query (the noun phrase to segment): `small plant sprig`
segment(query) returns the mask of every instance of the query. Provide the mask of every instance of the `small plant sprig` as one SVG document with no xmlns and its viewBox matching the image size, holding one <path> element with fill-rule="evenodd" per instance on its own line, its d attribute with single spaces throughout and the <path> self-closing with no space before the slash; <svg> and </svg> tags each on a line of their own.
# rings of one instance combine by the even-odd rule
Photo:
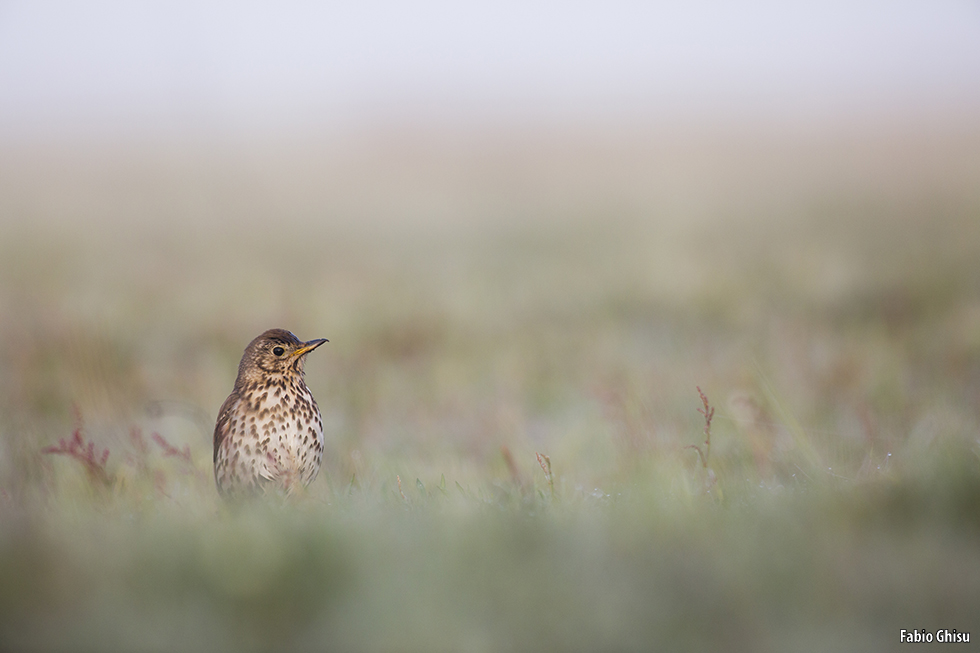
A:
<svg viewBox="0 0 980 653">
<path fill-rule="evenodd" d="M 161 448 L 165 457 L 176 457 L 188 464 L 192 464 L 190 448 L 189 445 L 185 445 L 183 449 L 178 449 L 165 439 L 161 434 L 154 432 L 151 437 Z"/>
<path fill-rule="evenodd" d="M 705 438 L 704 444 L 705 446 L 703 450 L 699 445 L 687 445 L 685 448 L 695 449 L 698 454 L 703 468 L 707 469 L 710 452 L 711 436 L 710 429 L 715 410 L 709 403 L 708 399 L 701 389 L 697 387 L 698 392 L 704 408 L 697 409 L 705 418 L 704 434 Z"/>
<path fill-rule="evenodd" d="M 553 477 L 551 466 L 550 457 L 546 455 L 536 452 L 536 458 L 538 463 L 542 469 L 549 486 L 550 494 L 553 500 L 555 495 Z"/>
<path fill-rule="evenodd" d="M 109 455 L 109 449 L 105 449 L 97 457 L 94 440 L 86 442 L 82 434 L 82 425 L 79 423 L 74 430 L 71 439 L 67 441 L 62 437 L 57 445 L 48 446 L 42 449 L 42 453 L 49 454 L 66 455 L 82 463 L 91 479 L 105 487 L 112 486 L 113 479 L 106 469 L 106 465 Z"/>
<path fill-rule="evenodd" d="M 63 455 L 70 457 L 83 465 L 90 483 L 97 488 L 123 490 L 127 487 L 131 475 L 124 470 L 131 468 L 140 479 L 151 479 L 158 494 L 170 497 L 166 491 L 167 477 L 164 471 L 150 465 L 151 448 L 139 427 L 133 426 L 129 433 L 130 452 L 123 452 L 122 462 L 115 473 L 108 472 L 107 464 L 110 453 L 108 447 L 99 451 L 94 441 L 87 440 L 84 434 L 84 427 L 80 412 L 75 410 L 75 426 L 70 439 L 60 439 L 58 443 L 41 449 L 41 453 Z M 189 445 L 180 450 L 159 433 L 153 433 L 151 437 L 153 442 L 161 448 L 164 458 L 177 458 L 182 473 L 193 476 L 198 482 L 207 482 L 207 474 L 194 466 Z"/>
<path fill-rule="evenodd" d="M 508 446 L 504 444 L 500 448 L 501 454 L 510 475 L 512 482 L 519 488 L 523 488 L 525 484 L 519 469 L 513 455 Z"/>
<path fill-rule="evenodd" d="M 706 475 L 704 488 L 705 492 L 710 493 L 718 481 L 713 469 L 708 466 L 710 456 L 711 434 L 711 423 L 715 412 L 714 408 L 710 406 L 708 399 L 699 386 L 697 388 L 703 407 L 697 410 L 704 416 L 705 423 L 703 431 L 705 436 L 704 449 L 697 445 L 689 445 L 684 448 L 692 448 L 697 452 L 703 469 Z M 720 499 L 721 491 L 719 487 L 717 494 Z"/>
</svg>

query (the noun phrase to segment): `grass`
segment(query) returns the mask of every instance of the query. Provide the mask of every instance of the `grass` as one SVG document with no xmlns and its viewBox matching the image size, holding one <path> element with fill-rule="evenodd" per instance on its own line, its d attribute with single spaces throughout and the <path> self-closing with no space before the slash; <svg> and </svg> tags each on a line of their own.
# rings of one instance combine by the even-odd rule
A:
<svg viewBox="0 0 980 653">
<path fill-rule="evenodd" d="M 980 578 L 980 202 L 976 133 L 952 130 L 797 140 L 640 137 L 637 143 L 585 134 L 574 148 L 561 140 L 404 141 L 390 151 L 370 144 L 206 154 L 192 150 L 16 151 L 0 155 L 0 597 L 0 649 L 107 650 L 893 650 L 903 629 L 975 631 Z M 302 497 L 237 507 L 222 505 L 211 482 L 211 427 L 246 342 L 272 325 L 332 341 L 309 358 L 307 378 L 324 414 L 327 444 L 321 475 Z"/>
</svg>

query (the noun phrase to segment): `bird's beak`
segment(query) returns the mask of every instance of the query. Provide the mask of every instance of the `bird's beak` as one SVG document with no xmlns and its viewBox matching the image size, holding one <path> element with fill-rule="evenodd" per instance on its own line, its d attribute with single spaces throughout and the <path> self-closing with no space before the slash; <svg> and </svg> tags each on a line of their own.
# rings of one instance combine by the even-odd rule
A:
<svg viewBox="0 0 980 653">
<path fill-rule="evenodd" d="M 303 343 L 303 346 L 296 350 L 293 354 L 293 358 L 298 358 L 315 349 L 329 340 L 326 339 L 316 339 Z"/>
</svg>

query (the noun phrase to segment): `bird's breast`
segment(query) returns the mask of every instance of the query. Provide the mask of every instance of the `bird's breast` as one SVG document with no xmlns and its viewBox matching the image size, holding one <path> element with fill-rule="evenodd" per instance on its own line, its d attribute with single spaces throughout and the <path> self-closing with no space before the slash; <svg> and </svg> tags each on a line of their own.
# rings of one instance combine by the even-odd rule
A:
<svg viewBox="0 0 980 653">
<path fill-rule="evenodd" d="M 316 403 L 305 383 L 274 380 L 259 387 L 247 389 L 233 411 L 225 456 L 235 476 L 275 482 L 287 488 L 298 483 L 308 485 L 316 478 L 321 462 L 324 442 L 321 415 Z"/>
</svg>

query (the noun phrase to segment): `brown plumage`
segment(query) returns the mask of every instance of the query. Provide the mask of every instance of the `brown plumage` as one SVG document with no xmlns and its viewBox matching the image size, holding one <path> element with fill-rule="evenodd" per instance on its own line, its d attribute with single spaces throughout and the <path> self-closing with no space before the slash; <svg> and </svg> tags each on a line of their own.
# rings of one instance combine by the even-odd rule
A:
<svg viewBox="0 0 980 653">
<path fill-rule="evenodd" d="M 327 340 L 319 339 L 303 342 L 290 332 L 282 329 L 270 329 L 254 339 L 245 349 L 233 390 L 220 409 L 214 432 L 214 471 L 217 488 L 223 496 L 232 497 L 278 489 L 291 494 L 299 485 L 308 486 L 316 477 L 320 467 L 323 449 L 322 419 L 318 407 L 304 380 L 305 356 Z"/>
</svg>

